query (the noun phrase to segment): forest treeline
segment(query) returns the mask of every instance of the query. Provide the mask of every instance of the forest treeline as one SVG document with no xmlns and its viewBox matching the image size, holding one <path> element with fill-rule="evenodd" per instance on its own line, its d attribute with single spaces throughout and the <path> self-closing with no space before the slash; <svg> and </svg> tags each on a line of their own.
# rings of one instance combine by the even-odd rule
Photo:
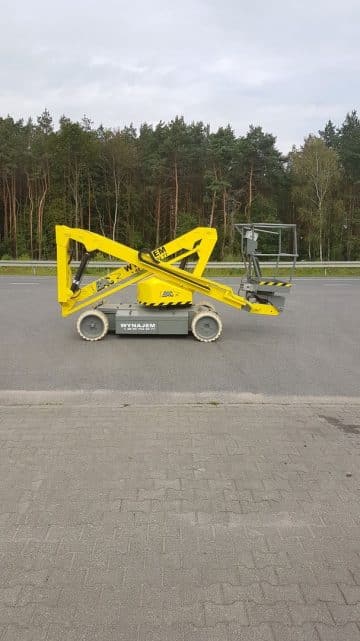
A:
<svg viewBox="0 0 360 641">
<path fill-rule="evenodd" d="M 186 123 L 182 117 L 154 126 L 145 123 L 137 131 L 132 125 L 119 129 L 96 128 L 86 116 L 80 123 L 63 116 L 55 130 L 50 113 L 46 110 L 34 121 L 15 120 L 11 117 L 0 118 L 0 258 L 20 258 L 49 259 L 55 256 L 54 224 L 63 224 L 89 229 L 134 247 L 154 247 L 198 225 L 217 227 L 219 239 L 213 259 L 222 259 L 236 255 L 239 243 L 232 224 L 239 222 L 274 222 L 297 223 L 300 257 L 304 259 L 343 260 L 360 260 L 360 122 L 356 111 L 347 114 L 342 125 L 336 128 L 330 120 L 317 135 L 308 136 L 301 147 L 295 148 L 285 157 L 277 148 L 275 136 L 251 125 L 245 136 L 236 137 L 230 125 L 213 132 L 202 122 Z"/>
</svg>

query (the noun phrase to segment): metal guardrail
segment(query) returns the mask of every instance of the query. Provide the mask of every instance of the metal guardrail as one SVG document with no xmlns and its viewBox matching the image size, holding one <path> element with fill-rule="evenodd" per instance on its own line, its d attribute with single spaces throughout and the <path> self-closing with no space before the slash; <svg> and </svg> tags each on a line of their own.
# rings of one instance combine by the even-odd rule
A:
<svg viewBox="0 0 360 641">
<path fill-rule="evenodd" d="M 329 268 L 334 267 L 342 268 L 351 267 L 360 268 L 360 261 L 325 261 L 321 262 L 317 261 L 297 261 L 297 268 Z M 41 261 L 31 260 L 0 260 L 0 267 L 29 267 L 34 269 L 42 267 L 56 267 L 56 261 L 52 260 L 45 260 Z M 125 263 L 114 261 L 105 261 L 99 262 L 95 261 L 87 265 L 87 269 L 114 269 L 125 265 Z M 228 262 L 209 262 L 206 268 L 223 269 L 242 269 L 244 264 L 240 261 L 236 262 Z M 277 262 L 264 262 L 260 263 L 262 268 L 276 268 Z M 285 261 L 278 264 L 279 269 L 292 267 L 292 262 Z M 79 265 L 79 261 L 72 261 L 72 266 L 76 267 Z M 194 263 L 188 262 L 189 267 L 194 266 Z"/>
<path fill-rule="evenodd" d="M 348 260 L 342 261 L 334 260 L 319 262 L 321 261 L 306 261 L 298 260 L 295 266 L 304 268 L 319 267 L 360 267 L 360 260 Z M 0 260 L 0 267 L 56 267 L 56 260 Z M 128 264 L 110 260 L 112 261 L 96 261 L 87 264 L 86 269 L 114 269 Z M 217 269 L 239 269 L 245 267 L 241 261 L 235 262 L 227 262 L 229 261 L 219 262 L 214 261 L 208 263 L 206 267 Z M 261 267 L 277 267 L 277 262 L 260 262 Z M 284 261 L 278 264 L 278 268 L 287 267 L 292 267 L 292 262 Z M 75 267 L 79 267 L 80 261 L 74 260 L 71 264 Z M 188 266 L 193 267 L 195 263 L 188 262 Z"/>
</svg>

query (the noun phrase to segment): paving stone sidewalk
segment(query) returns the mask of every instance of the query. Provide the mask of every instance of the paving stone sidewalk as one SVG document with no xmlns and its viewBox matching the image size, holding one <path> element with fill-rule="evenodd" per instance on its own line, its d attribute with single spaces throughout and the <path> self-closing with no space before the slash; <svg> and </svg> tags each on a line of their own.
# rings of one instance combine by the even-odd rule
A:
<svg viewBox="0 0 360 641">
<path fill-rule="evenodd" d="M 0 406 L 0 641 L 360 641 L 360 402 L 278 404 L 274 402 L 141 405 L 122 405 L 119 393 L 103 403 L 37 402 Z"/>
</svg>

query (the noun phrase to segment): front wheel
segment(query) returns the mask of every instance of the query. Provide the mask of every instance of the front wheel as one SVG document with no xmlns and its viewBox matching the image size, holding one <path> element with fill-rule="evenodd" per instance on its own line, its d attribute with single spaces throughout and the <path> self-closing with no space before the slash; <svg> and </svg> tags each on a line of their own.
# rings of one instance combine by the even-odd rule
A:
<svg viewBox="0 0 360 641">
<path fill-rule="evenodd" d="M 77 330 L 82 339 L 88 341 L 97 341 L 103 339 L 107 334 L 109 326 L 108 318 L 104 313 L 97 309 L 87 310 L 80 315 L 77 321 Z"/>
<path fill-rule="evenodd" d="M 220 318 L 216 311 L 208 310 L 206 311 L 201 311 L 194 315 L 191 325 L 191 329 L 193 334 L 196 339 L 202 342 L 212 342 L 217 340 L 221 334 L 222 330 L 222 323 Z"/>
</svg>

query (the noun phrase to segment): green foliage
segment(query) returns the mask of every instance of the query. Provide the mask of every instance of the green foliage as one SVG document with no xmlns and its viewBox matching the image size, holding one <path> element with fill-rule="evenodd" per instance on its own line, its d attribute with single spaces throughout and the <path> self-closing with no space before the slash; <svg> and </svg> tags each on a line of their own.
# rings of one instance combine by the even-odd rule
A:
<svg viewBox="0 0 360 641">
<path fill-rule="evenodd" d="M 198 225 L 198 222 L 196 218 L 193 214 L 185 212 L 180 212 L 179 217 L 178 226 L 177 231 L 179 236 L 186 233 Z"/>
<path fill-rule="evenodd" d="M 11 251 L 11 243 L 10 243 L 8 238 L 4 238 L 0 243 L 0 256 L 10 256 L 10 258 L 6 258 L 6 260 L 11 260 L 13 257 Z"/>
<path fill-rule="evenodd" d="M 315 256 L 321 260 L 325 259 L 325 248 L 330 245 L 332 227 L 330 223 L 334 209 L 338 186 L 341 178 L 341 169 L 338 154 L 334 149 L 326 145 L 325 141 L 320 137 L 309 136 L 300 150 L 293 150 L 290 159 L 290 167 L 292 182 L 292 195 L 294 204 L 298 207 L 299 216 L 308 246 L 308 257 L 311 258 L 311 252 L 315 250 Z"/>
<path fill-rule="evenodd" d="M 139 232 L 135 230 L 130 230 L 129 239 L 129 243 L 131 247 L 138 250 L 142 249 L 144 246 L 144 242 L 143 237 L 140 232 Z"/>
<path fill-rule="evenodd" d="M 330 119 L 325 126 L 324 131 L 319 131 L 319 135 L 324 141 L 327 147 L 332 148 L 337 148 L 339 141 L 338 133 L 334 125 Z"/>
<path fill-rule="evenodd" d="M 109 258 L 102 253 L 100 252 L 96 252 L 92 255 L 91 259 L 92 261 L 99 262 L 106 262 L 108 259 Z"/>
<path fill-rule="evenodd" d="M 214 133 L 202 121 L 186 123 L 183 117 L 175 117 L 170 123 L 142 124 L 138 131 L 132 125 L 119 129 L 96 128 L 87 116 L 77 123 L 63 116 L 55 128 L 50 114 L 46 109 L 37 119 L 26 121 L 0 117 L 0 255 L 12 257 L 55 258 L 54 225 L 61 224 L 89 229 L 134 247 L 153 247 L 198 225 L 217 227 L 219 239 L 213 258 L 220 259 L 239 255 L 239 237 L 233 230 L 233 222 L 297 222 L 301 256 L 337 259 L 360 259 L 360 122 L 355 110 L 347 115 L 343 124 L 337 128 L 330 119 L 316 137 L 311 135 L 300 149 L 296 149 L 286 158 L 277 150 L 275 136 L 252 124 L 244 135 L 237 136 L 231 126 L 219 127 Z"/>
</svg>

